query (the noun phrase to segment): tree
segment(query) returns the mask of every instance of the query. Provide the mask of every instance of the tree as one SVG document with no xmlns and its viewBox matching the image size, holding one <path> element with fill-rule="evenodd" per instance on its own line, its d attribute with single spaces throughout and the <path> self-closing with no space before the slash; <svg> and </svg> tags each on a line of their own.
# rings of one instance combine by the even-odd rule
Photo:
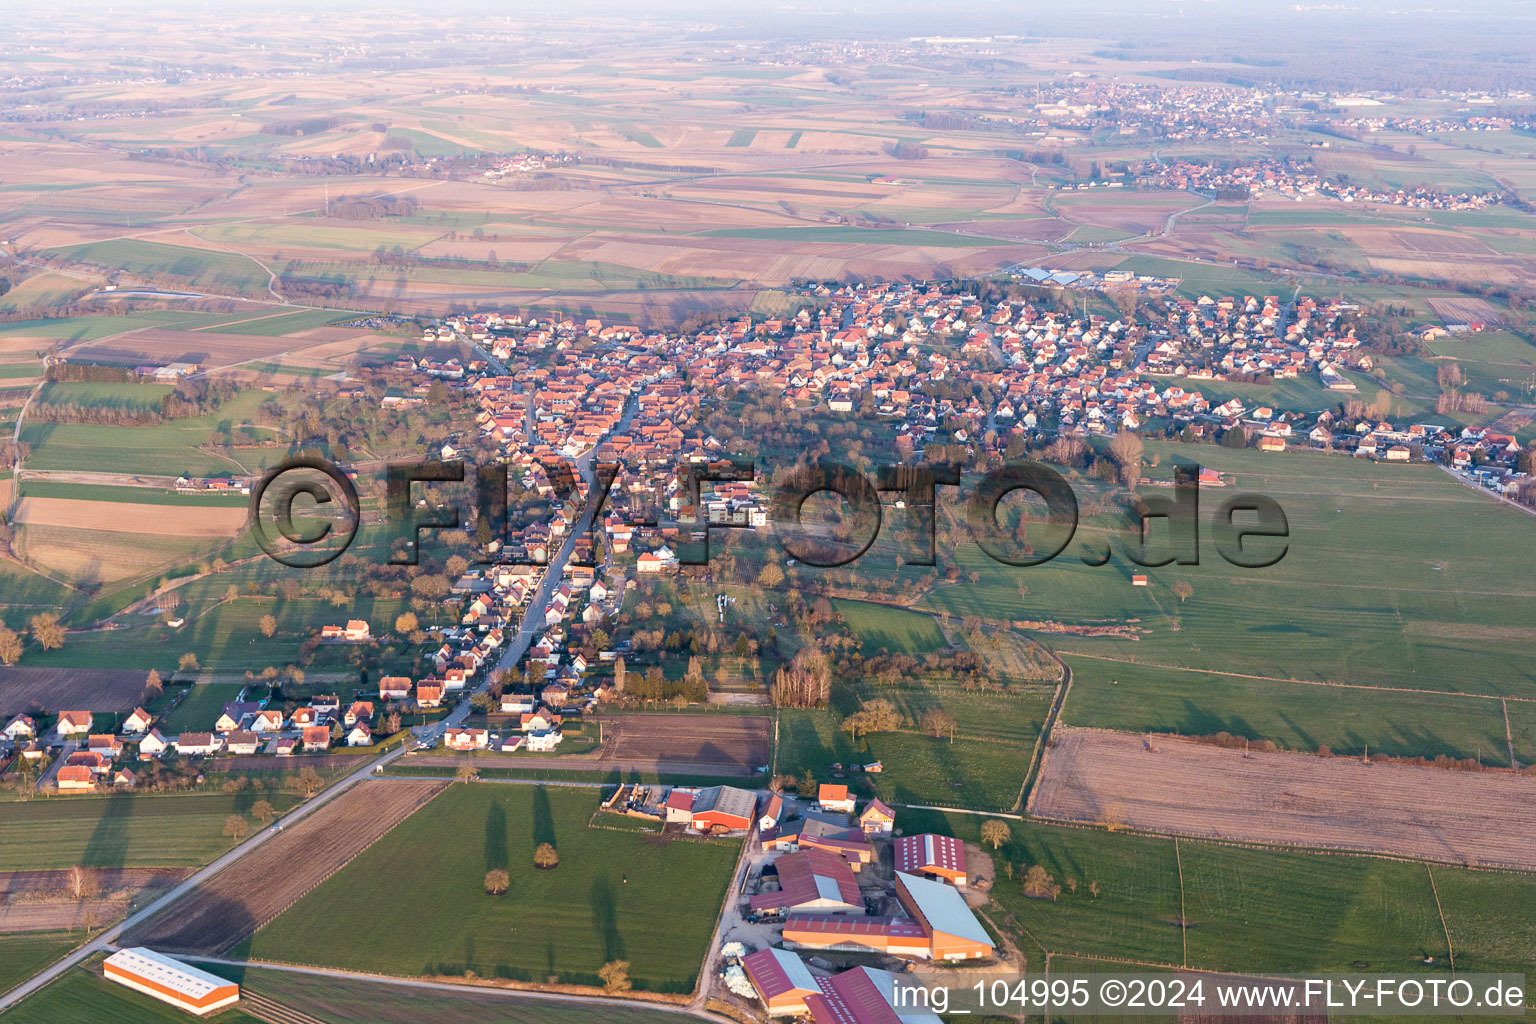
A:
<svg viewBox="0 0 1536 1024">
<path fill-rule="evenodd" d="M 951 715 L 940 708 L 932 708 L 923 713 L 920 722 L 923 730 L 938 738 L 948 735 L 952 741 L 957 731 L 957 724 Z"/>
<path fill-rule="evenodd" d="M 408 636 L 419 628 L 419 618 L 413 613 L 408 611 L 398 615 L 393 626 L 397 636 Z"/>
<path fill-rule="evenodd" d="M 77 864 L 69 870 L 66 879 L 66 887 L 69 897 L 76 900 L 83 900 L 92 897 L 97 891 L 97 881 L 95 872 L 88 868 Z"/>
<path fill-rule="evenodd" d="M 1023 889 L 1025 896 L 1034 899 L 1048 899 L 1055 901 L 1059 895 L 1061 888 L 1043 866 L 1037 864 L 1030 867 L 1026 873 Z"/>
<path fill-rule="evenodd" d="M 66 631 L 60 623 L 56 614 L 44 612 L 31 617 L 30 624 L 32 635 L 37 642 L 45 651 L 61 648 L 64 643 Z"/>
<path fill-rule="evenodd" d="M 1011 839 L 1011 830 L 1007 822 L 999 819 L 990 819 L 981 824 L 981 838 L 986 842 L 992 845 L 995 850 L 999 849 L 1001 845 Z"/>
<path fill-rule="evenodd" d="M 510 888 L 510 877 L 508 871 L 501 869 L 492 869 L 485 874 L 484 885 L 486 893 L 490 895 L 504 895 Z"/>
<path fill-rule="evenodd" d="M 259 629 L 263 636 L 269 639 L 273 637 L 277 630 L 277 621 L 273 615 L 269 613 L 262 616 L 258 624 Z"/>
<path fill-rule="evenodd" d="M 8 666 L 13 665 L 18 661 L 24 650 L 24 643 L 20 635 L 7 627 L 0 626 L 0 662 Z"/>
<path fill-rule="evenodd" d="M 223 827 L 223 835 L 238 841 L 244 838 L 249 833 L 249 826 L 244 817 L 238 814 L 232 814 L 227 817 Z"/>
<path fill-rule="evenodd" d="M 533 856 L 533 863 L 536 868 L 547 870 L 557 867 L 559 862 L 558 853 L 553 845 L 547 842 L 539 844 Z"/>
<path fill-rule="evenodd" d="M 298 782 L 306 798 L 314 796 L 323 786 L 323 781 L 316 770 L 311 765 L 306 765 L 300 770 Z"/>
<path fill-rule="evenodd" d="M 768 590 L 780 585 L 784 579 L 784 572 L 775 562 L 767 562 L 757 576 L 757 583 Z"/>
<path fill-rule="evenodd" d="M 613 685 L 616 692 L 623 693 L 625 688 L 626 671 L 627 671 L 625 662 L 622 657 L 618 657 L 615 661 L 613 675 Z"/>
<path fill-rule="evenodd" d="M 1182 603 L 1194 594 L 1193 586 L 1186 581 L 1180 580 L 1175 583 L 1171 588 L 1174 595 L 1178 597 Z"/>
<path fill-rule="evenodd" d="M 1143 444 L 1141 437 L 1133 432 L 1122 430 L 1110 442 L 1109 453 L 1119 468 L 1122 481 L 1126 487 L 1134 487 L 1140 478 Z"/>
<path fill-rule="evenodd" d="M 477 769 L 472 765 L 466 764 L 459 767 L 456 771 L 455 776 L 455 781 L 463 783 L 471 783 L 477 781 L 479 777 Z"/>
<path fill-rule="evenodd" d="M 276 816 L 276 810 L 268 800 L 263 799 L 255 802 L 250 809 L 250 813 L 266 827 Z"/>
<path fill-rule="evenodd" d="M 625 992 L 630 990 L 632 986 L 628 973 L 629 962 L 622 959 L 605 963 L 599 970 L 599 976 L 607 993 L 614 994 Z"/>
<path fill-rule="evenodd" d="M 147 675 L 142 696 L 145 703 L 152 701 L 164 693 L 163 680 L 156 670 L 151 669 Z"/>
<path fill-rule="evenodd" d="M 198 671 L 200 668 L 199 660 L 195 653 L 187 652 L 180 657 L 178 665 L 179 671 L 187 672 L 190 671 Z"/>
<path fill-rule="evenodd" d="M 1239 426 L 1226 431 L 1223 435 L 1221 440 L 1221 444 L 1226 447 L 1233 448 L 1247 448 L 1247 435 L 1243 428 Z"/>
</svg>

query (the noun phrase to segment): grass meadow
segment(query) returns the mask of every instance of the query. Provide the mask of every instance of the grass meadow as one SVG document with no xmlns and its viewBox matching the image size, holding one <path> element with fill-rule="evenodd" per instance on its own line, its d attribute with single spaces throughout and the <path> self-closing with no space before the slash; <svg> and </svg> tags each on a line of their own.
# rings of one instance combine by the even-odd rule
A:
<svg viewBox="0 0 1536 1024">
<path fill-rule="evenodd" d="M 596 985 L 598 969 L 608 960 L 627 959 L 636 988 L 683 993 L 692 988 L 740 847 L 735 841 L 666 842 L 632 833 L 587 827 L 599 799 L 595 791 L 488 783 L 452 787 L 255 935 L 249 947 L 253 957 L 402 975 L 475 973 L 482 976 Z M 541 872 L 532 866 L 533 849 L 541 842 L 553 842 L 560 855 L 559 868 Z M 511 875 L 511 891 L 500 897 L 485 894 L 482 878 L 491 869 L 506 869 Z"/>
<path fill-rule="evenodd" d="M 186 1012 L 98 976 L 85 969 L 68 971 L 54 982 L 6 1012 L 7 1024 L 56 1024 L 63 1021 L 110 1021 L 114 1024 L 176 1024 L 190 1019 Z M 261 1020 L 246 1013 L 237 1004 L 202 1019 L 215 1024 L 262 1024 Z"/>
</svg>

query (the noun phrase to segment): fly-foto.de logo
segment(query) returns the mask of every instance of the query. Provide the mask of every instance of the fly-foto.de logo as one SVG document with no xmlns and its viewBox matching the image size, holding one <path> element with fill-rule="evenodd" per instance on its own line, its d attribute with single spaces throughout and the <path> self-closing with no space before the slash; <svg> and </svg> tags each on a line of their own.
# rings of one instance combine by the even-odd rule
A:
<svg viewBox="0 0 1536 1024">
<path fill-rule="evenodd" d="M 1040 566 L 1061 557 L 1078 533 L 1082 511 L 1071 483 L 1052 466 L 1032 461 L 1008 462 L 969 484 L 956 467 L 929 464 L 879 466 L 870 474 L 838 462 L 824 460 L 782 473 L 773 487 L 768 528 L 786 555 L 805 566 L 832 569 L 853 564 L 868 553 L 882 533 L 887 495 L 895 495 L 904 515 L 902 561 L 910 565 L 937 565 L 937 513 L 947 490 L 965 503 L 965 521 L 975 544 L 992 560 L 1015 567 Z M 263 551 L 282 564 L 298 568 L 323 566 L 341 555 L 355 541 L 363 515 L 357 489 L 346 470 L 321 458 L 292 459 L 268 471 L 252 490 L 248 519 L 250 532 Z M 1140 567 L 1200 565 L 1202 522 L 1200 466 L 1177 464 L 1170 489 L 1136 497 L 1133 519 L 1121 542 L 1121 556 Z M 412 500 L 414 484 L 463 483 L 468 472 L 464 460 L 395 462 L 385 466 L 382 524 L 405 543 L 393 547 L 389 562 L 417 565 L 421 532 L 463 530 L 470 522 L 461 506 Z M 1277 565 L 1289 551 L 1290 524 L 1282 506 L 1270 496 L 1241 492 L 1224 499 L 1205 520 L 1218 555 L 1229 564 L 1248 570 Z M 474 553 L 483 564 L 521 564 L 504 555 L 509 519 L 506 463 L 477 465 L 474 516 L 483 549 Z M 593 467 L 571 537 L 584 532 L 596 551 L 597 518 L 622 465 L 609 461 Z M 756 481 L 757 466 L 743 461 L 680 468 L 689 507 L 698 509 L 702 482 Z M 711 532 L 743 528 L 737 524 L 708 522 L 670 524 L 650 518 L 630 525 L 643 529 L 688 527 L 704 543 L 678 552 L 681 565 L 708 565 Z M 1028 543 L 1005 530 L 1000 512 L 1006 498 L 1026 495 L 1038 510 L 1033 517 L 1041 528 Z M 820 495 L 838 498 L 849 510 L 833 528 L 806 515 L 809 501 Z M 558 461 L 547 468 L 558 493 L 577 495 L 581 492 L 569 463 Z M 1116 556 L 1109 541 L 1082 544 L 1079 559 L 1086 565 L 1105 565 Z M 300 497 L 309 499 L 302 527 L 295 515 Z"/>
</svg>

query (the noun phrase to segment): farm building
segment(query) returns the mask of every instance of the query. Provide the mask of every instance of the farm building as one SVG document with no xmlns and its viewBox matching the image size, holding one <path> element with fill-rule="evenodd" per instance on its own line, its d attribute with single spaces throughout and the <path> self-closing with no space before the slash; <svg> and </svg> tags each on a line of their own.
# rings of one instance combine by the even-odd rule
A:
<svg viewBox="0 0 1536 1024">
<path fill-rule="evenodd" d="M 895 869 L 899 872 L 944 880 L 958 886 L 967 884 L 966 859 L 963 843 L 954 837 L 931 834 L 898 837 L 895 844 Z"/>
<path fill-rule="evenodd" d="M 239 985 L 185 964 L 167 956 L 141 947 L 119 950 L 103 962 L 103 973 L 106 978 L 193 1014 L 204 1016 L 239 1001 Z"/>
<path fill-rule="evenodd" d="M 873 950 L 895 956 L 919 959 L 950 960 L 978 959 L 992 956 L 994 944 L 955 887 L 899 871 L 896 876 L 896 896 L 909 916 L 836 916 L 823 913 L 796 913 L 788 916 L 781 936 L 786 947 L 814 949 Z"/>
<path fill-rule="evenodd" d="M 808 1012 L 807 997 L 820 995 L 821 990 L 816 980 L 796 954 L 783 950 L 768 948 L 750 954 L 742 960 L 742 965 L 770 1016 L 799 1015 Z"/>
<path fill-rule="evenodd" d="M 822 914 L 862 914 L 865 909 L 858 885 L 847 862 L 835 854 L 822 850 L 812 849 L 784 855 L 776 863 L 780 885 L 780 891 L 752 895 L 750 905 L 753 912 L 806 911 Z"/>
<path fill-rule="evenodd" d="M 758 805 L 756 795 L 749 791 L 727 786 L 717 786 L 699 790 L 694 796 L 690 811 L 692 827 L 701 831 L 708 831 L 712 829 L 749 830 Z"/>
<path fill-rule="evenodd" d="M 760 834 L 762 848 L 792 852 L 805 849 L 820 849 L 840 856 L 847 860 L 853 870 L 858 871 L 863 864 L 872 863 L 875 859 L 875 851 L 861 830 L 851 829 L 846 825 L 808 817 Z"/>
</svg>

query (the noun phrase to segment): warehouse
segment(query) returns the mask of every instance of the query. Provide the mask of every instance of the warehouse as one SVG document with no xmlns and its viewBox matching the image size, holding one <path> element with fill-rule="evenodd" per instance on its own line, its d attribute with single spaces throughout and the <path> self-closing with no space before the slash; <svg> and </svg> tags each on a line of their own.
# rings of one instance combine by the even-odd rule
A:
<svg viewBox="0 0 1536 1024">
<path fill-rule="evenodd" d="M 821 993 L 817 981 L 797 955 L 783 950 L 768 948 L 750 954 L 742 959 L 742 965 L 770 1016 L 797 1015 L 808 1012 L 805 998 Z"/>
<path fill-rule="evenodd" d="M 717 786 L 699 790 L 694 794 L 690 809 L 692 827 L 700 831 L 722 830 L 726 831 L 749 830 L 757 810 L 757 797 L 753 792 L 728 786 Z"/>
<path fill-rule="evenodd" d="M 967 864 L 963 843 L 954 837 L 931 834 L 898 837 L 895 844 L 895 869 L 899 872 L 943 880 L 962 887 L 967 884 Z"/>
<path fill-rule="evenodd" d="M 992 954 L 995 945 L 955 887 L 899 871 L 896 876 L 897 895 L 904 908 L 923 928 L 929 939 L 931 957 L 936 960 L 956 960 L 986 957 Z"/>
<path fill-rule="evenodd" d="M 899 872 L 896 877 L 896 895 L 908 916 L 835 916 L 822 912 L 797 912 L 787 917 L 781 939 L 788 948 L 859 951 L 870 950 L 910 959 L 959 960 L 986 958 L 993 954 L 994 944 L 957 889 L 946 884 Z"/>
<path fill-rule="evenodd" d="M 188 1012 L 201 1016 L 206 1015 L 237 1002 L 240 998 L 238 985 L 149 949 L 139 947 L 117 951 L 103 962 L 103 973 L 106 978 Z"/>
</svg>

